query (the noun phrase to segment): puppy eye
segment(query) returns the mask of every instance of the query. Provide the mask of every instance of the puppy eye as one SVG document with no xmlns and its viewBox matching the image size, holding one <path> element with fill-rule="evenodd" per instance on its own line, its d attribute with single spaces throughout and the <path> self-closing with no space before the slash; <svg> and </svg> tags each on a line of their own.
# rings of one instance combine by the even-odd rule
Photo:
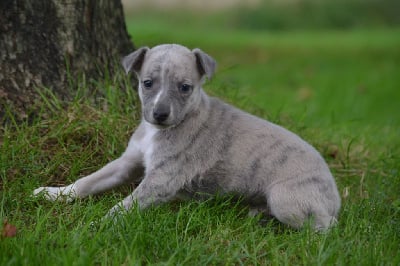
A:
<svg viewBox="0 0 400 266">
<path fill-rule="evenodd" d="M 153 83 L 152 80 L 147 80 L 143 81 L 143 83 L 144 87 L 148 89 L 151 88 Z"/>
<path fill-rule="evenodd" d="M 184 93 L 187 93 L 191 91 L 192 87 L 191 85 L 187 84 L 182 84 L 180 87 L 180 91 Z"/>
</svg>

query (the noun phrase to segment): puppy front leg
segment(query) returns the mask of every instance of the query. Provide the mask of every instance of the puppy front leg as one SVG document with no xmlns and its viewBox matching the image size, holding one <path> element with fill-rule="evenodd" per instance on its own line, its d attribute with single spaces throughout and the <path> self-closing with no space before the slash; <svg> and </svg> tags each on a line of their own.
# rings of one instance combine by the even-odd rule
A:
<svg viewBox="0 0 400 266">
<path fill-rule="evenodd" d="M 164 177 L 153 178 L 149 176 L 146 176 L 139 185 L 134 191 L 133 193 L 117 204 L 109 211 L 106 217 L 113 217 L 119 214 L 124 211 L 129 210 L 133 205 L 136 202 L 140 210 L 141 209 L 145 209 L 153 205 L 153 206 L 170 201 L 176 198 L 178 192 L 182 186 L 178 180 L 184 180 L 176 177 Z"/>
<path fill-rule="evenodd" d="M 133 181 L 142 179 L 143 160 L 143 156 L 135 144 L 130 144 L 124 154 L 119 158 L 111 162 L 99 170 L 90 175 L 86 176 L 67 186 L 63 187 L 41 187 L 34 190 L 33 194 L 36 195 L 43 193 L 46 199 L 54 201 L 57 200 L 63 200 L 69 202 L 76 198 L 81 198 L 106 191 L 131 180 Z"/>
</svg>

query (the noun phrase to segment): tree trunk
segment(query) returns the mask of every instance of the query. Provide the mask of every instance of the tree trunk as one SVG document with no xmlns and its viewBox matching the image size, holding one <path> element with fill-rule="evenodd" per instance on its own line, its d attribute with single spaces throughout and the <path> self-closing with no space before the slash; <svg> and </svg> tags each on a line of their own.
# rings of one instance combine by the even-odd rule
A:
<svg viewBox="0 0 400 266">
<path fill-rule="evenodd" d="M 0 120 L 4 117 L 7 105 L 18 119 L 27 118 L 34 109 L 35 104 L 40 103 L 40 89 L 47 88 L 56 96 L 63 100 L 69 100 L 74 92 L 68 85 L 69 80 L 84 75 L 85 79 L 101 80 L 107 74 L 112 74 L 119 66 L 119 59 L 134 49 L 126 30 L 121 0 L 0 0 Z"/>
</svg>

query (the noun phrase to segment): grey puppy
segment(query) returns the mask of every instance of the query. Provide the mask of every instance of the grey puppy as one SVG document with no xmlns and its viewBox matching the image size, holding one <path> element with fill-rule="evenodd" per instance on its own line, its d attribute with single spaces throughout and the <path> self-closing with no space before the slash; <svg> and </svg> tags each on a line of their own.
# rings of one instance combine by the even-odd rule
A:
<svg viewBox="0 0 400 266">
<path fill-rule="evenodd" d="M 251 115 L 207 95 L 202 88 L 205 79 L 213 76 L 217 64 L 214 59 L 199 49 L 190 50 L 180 45 L 168 44 L 151 48 L 143 47 L 125 57 L 122 62 L 126 72 L 135 71 L 139 82 L 138 90 L 142 106 L 142 121 L 130 139 L 128 147 L 122 156 L 91 175 L 84 177 L 65 187 L 40 187 L 34 191 L 35 196 L 42 192 L 50 200 L 71 200 L 102 192 L 127 182 L 141 182 L 131 194 L 111 209 L 108 215 L 115 215 L 125 209 L 130 209 L 136 201 L 140 209 L 177 199 L 229 193 L 241 196 L 250 205 L 250 214 L 265 213 L 275 217 L 282 222 L 295 228 L 300 228 L 311 216 L 315 230 L 325 230 L 335 223 L 340 206 L 340 199 L 335 182 L 325 161 L 315 149 L 296 135 L 279 126 Z"/>
</svg>

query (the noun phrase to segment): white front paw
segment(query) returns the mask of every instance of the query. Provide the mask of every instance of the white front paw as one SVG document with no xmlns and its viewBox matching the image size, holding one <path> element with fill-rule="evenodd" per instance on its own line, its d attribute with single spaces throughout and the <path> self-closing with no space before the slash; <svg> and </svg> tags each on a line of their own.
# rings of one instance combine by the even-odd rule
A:
<svg viewBox="0 0 400 266">
<path fill-rule="evenodd" d="M 71 202 L 76 196 L 76 194 L 73 188 L 73 187 L 72 183 L 71 185 L 64 187 L 41 187 L 34 190 L 33 194 L 34 196 L 38 196 L 43 195 L 47 200 L 54 201 L 60 201 Z"/>
<path fill-rule="evenodd" d="M 119 224 L 123 222 L 125 220 L 123 219 L 124 213 L 125 215 L 127 211 L 125 207 L 120 203 L 111 208 L 107 214 L 100 219 L 101 223 L 106 223 L 106 224 L 111 222 L 113 224 Z"/>
<path fill-rule="evenodd" d="M 126 209 L 120 202 L 113 207 L 111 208 L 104 218 L 108 219 L 109 218 L 114 219 L 126 213 Z"/>
</svg>

